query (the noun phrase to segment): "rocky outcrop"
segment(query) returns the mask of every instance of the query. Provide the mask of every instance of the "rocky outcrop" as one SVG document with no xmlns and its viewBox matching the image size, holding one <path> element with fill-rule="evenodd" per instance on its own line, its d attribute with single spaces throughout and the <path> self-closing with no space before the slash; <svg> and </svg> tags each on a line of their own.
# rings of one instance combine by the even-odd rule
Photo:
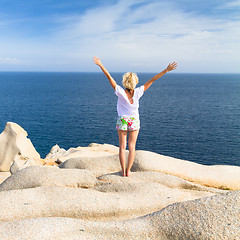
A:
<svg viewBox="0 0 240 240">
<path fill-rule="evenodd" d="M 185 188 L 182 181 L 178 178 L 179 184 L 170 187 L 163 183 L 167 182 L 171 179 L 166 175 L 165 180 L 160 183 L 156 176 L 152 179 L 144 173 L 133 173 L 131 178 L 123 177 L 118 173 L 109 174 L 98 178 L 97 182 L 90 171 L 77 169 L 55 169 L 55 167 L 43 166 L 32 166 L 21 170 L 4 181 L 0 186 L 0 197 L 1 201 L 0 210 L 0 220 L 4 221 L 35 217 L 46 217 L 50 216 L 67 217 L 89 220 L 95 220 L 99 221 L 131 219 L 137 217 L 159 210 L 173 203 L 190 200 L 221 193 L 221 190 L 205 189 L 190 187 L 191 183 L 186 183 Z M 56 201 L 56 199 L 61 199 L 61 201 Z M 164 178 L 164 175 L 159 178 Z M 89 183 L 87 184 L 87 178 Z"/>
<path fill-rule="evenodd" d="M 51 148 L 51 149 L 49 153 L 45 158 L 45 160 L 49 161 L 49 159 L 53 160 L 55 161 L 59 159 L 59 157 L 60 157 L 66 153 L 66 150 L 62 148 L 60 148 L 57 144 L 55 145 Z"/>
<path fill-rule="evenodd" d="M 118 154 L 118 147 L 112 145 L 106 144 L 100 144 L 92 143 L 87 147 L 83 147 L 71 148 L 66 151 L 65 149 L 61 148 L 57 145 L 53 146 L 50 152 L 46 157 L 45 159 L 46 161 L 53 160 L 58 162 L 56 163 L 62 163 L 69 159 L 73 158 L 94 157 L 101 157 L 114 155 Z"/>
<path fill-rule="evenodd" d="M 142 172 L 146 171 L 159 172 L 179 177 L 188 181 L 197 183 L 204 186 L 211 187 L 228 190 L 240 190 L 240 167 L 236 166 L 218 165 L 213 166 L 209 166 L 198 164 L 193 162 L 187 161 L 165 156 L 151 152 L 140 150 L 138 150 L 131 170 L 135 172 Z M 91 157 L 66 158 L 64 162 L 59 165 L 60 168 L 68 168 L 87 169 L 93 171 L 100 171 L 103 173 L 107 173 L 111 172 L 120 171 L 121 169 L 119 162 L 118 154 L 112 154 L 107 156 Z M 91 147 L 89 147 L 89 151 L 91 151 Z M 126 157 L 129 155 L 126 153 Z"/>
<path fill-rule="evenodd" d="M 104 239 L 205 239 L 239 239 L 240 220 L 240 191 L 229 191 L 240 189 L 240 167 L 234 166 L 206 166 L 145 151 L 137 151 L 132 171 L 129 177 L 122 177 L 118 154 L 118 148 L 112 145 L 104 144 L 92 144 L 87 147 L 79 147 L 66 150 L 55 145 L 45 159 L 39 161 L 39 154 L 34 155 L 33 147 L 24 130 L 19 126 L 9 122 L 0 136 L 0 155 L 8 165 L 11 172 L 1 172 L 0 177 L 0 228 L 0 240 L 11 239 L 67 239 L 71 240 L 82 239 L 93 240 Z M 27 148 L 32 149 L 28 155 Z"/>
<path fill-rule="evenodd" d="M 23 239 L 55 239 L 64 240 L 62 239 L 74 240 L 78 239 L 99 240 L 107 239 L 112 240 L 119 239 L 117 240 L 129 239 L 150 240 L 154 239 L 158 240 L 179 239 L 210 239 L 214 240 L 225 239 L 230 239 L 239 240 L 240 236 L 239 232 L 240 226 L 240 191 L 235 191 L 227 193 L 184 202 L 176 203 L 169 206 L 161 210 L 141 217 L 123 221 L 113 221 L 103 222 L 89 221 L 65 217 L 59 217 L 53 216 L 24 219 L 17 221 L 8 221 L 0 222 L 0 236 L 1 240 L 14 239 L 18 240 Z"/>
<path fill-rule="evenodd" d="M 182 160 L 162 155 L 147 151 L 136 151 L 136 156 L 132 167 L 132 171 L 154 171 L 161 172 L 176 176 L 192 182 L 195 182 L 207 186 L 223 189 L 240 190 L 240 167 L 235 166 L 219 165 L 205 166 L 207 165 L 198 164 L 190 161 Z"/>
<path fill-rule="evenodd" d="M 120 171 L 121 169 L 121 167 L 119 163 L 119 159 L 118 155 L 113 155 L 109 156 L 90 157 L 72 158 L 65 161 L 61 164 L 60 163 L 59 168 L 69 168 L 86 169 L 94 171 L 104 170 L 107 172 L 113 172 Z"/>
<path fill-rule="evenodd" d="M 0 134 L 0 171 L 6 171 L 6 172 L 10 170 L 10 167 L 14 160 L 21 160 L 26 161 L 30 159 L 35 159 L 33 160 L 40 163 L 37 164 L 41 164 L 40 157 L 40 156 L 36 150 L 31 142 L 31 140 L 27 138 L 28 135 L 26 131 L 16 123 L 8 122 L 5 127 L 4 131 Z"/>
<path fill-rule="evenodd" d="M 58 167 L 40 166 L 32 166 L 21 169 L 14 174 L 8 177 L 0 186 L 0 191 L 13 190 L 19 189 L 34 188 L 40 186 L 59 186 L 64 187 L 85 188 L 89 188 L 95 186 L 96 182 L 97 181 L 95 177 L 91 172 L 87 170 L 77 169 L 59 169 Z"/>
</svg>

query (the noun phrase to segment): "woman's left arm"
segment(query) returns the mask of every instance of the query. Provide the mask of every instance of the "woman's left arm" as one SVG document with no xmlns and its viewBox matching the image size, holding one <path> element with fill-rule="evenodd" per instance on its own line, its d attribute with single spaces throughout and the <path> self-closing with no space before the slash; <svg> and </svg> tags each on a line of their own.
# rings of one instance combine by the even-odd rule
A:
<svg viewBox="0 0 240 240">
<path fill-rule="evenodd" d="M 170 71 L 175 70 L 177 67 L 177 63 L 175 62 L 171 63 L 167 66 L 167 68 L 166 69 L 159 73 L 149 80 L 144 84 L 144 91 L 146 91 L 152 84 L 152 83 L 160 78 L 165 74 Z"/>
<path fill-rule="evenodd" d="M 95 64 L 99 66 L 105 75 L 108 79 L 113 89 L 115 90 L 116 85 L 117 85 L 115 81 L 107 70 L 103 65 L 98 57 L 94 57 L 93 60 Z"/>
</svg>

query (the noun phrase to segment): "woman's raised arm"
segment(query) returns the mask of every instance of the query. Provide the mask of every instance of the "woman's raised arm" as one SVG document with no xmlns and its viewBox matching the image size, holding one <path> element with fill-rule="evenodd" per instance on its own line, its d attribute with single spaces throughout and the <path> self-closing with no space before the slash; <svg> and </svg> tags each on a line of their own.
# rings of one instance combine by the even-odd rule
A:
<svg viewBox="0 0 240 240">
<path fill-rule="evenodd" d="M 170 63 L 167 68 L 158 74 L 156 75 L 145 83 L 144 86 L 144 91 L 146 91 L 152 84 L 152 83 L 161 77 L 168 72 L 176 69 L 177 67 L 177 63 L 175 62 L 171 63 Z"/>
<path fill-rule="evenodd" d="M 104 67 L 99 58 L 95 56 L 94 58 L 93 56 L 93 62 L 100 67 L 103 72 L 108 79 L 110 83 L 114 90 L 115 90 L 116 85 L 117 85 L 115 81 L 105 67 Z"/>
</svg>

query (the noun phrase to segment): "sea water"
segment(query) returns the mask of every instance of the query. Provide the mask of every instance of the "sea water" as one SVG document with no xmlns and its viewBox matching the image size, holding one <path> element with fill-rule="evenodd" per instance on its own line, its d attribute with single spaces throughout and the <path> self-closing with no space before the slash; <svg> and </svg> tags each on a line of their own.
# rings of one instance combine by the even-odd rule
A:
<svg viewBox="0 0 240 240">
<path fill-rule="evenodd" d="M 188 74 L 168 73 L 154 83 L 144 94 L 140 100 L 140 113 L 141 127 L 136 148 L 195 162 L 210 165 L 216 164 L 235 165 L 240 166 L 240 74 Z M 15 122 L 24 128 L 36 149 L 44 158 L 53 145 L 57 144 L 61 147 L 67 149 L 71 147 L 86 146 L 93 142 L 118 145 L 118 138 L 115 126 L 117 117 L 117 112 L 116 108 L 117 98 L 106 77 L 101 73 L 69 73 L 29 72 L 0 72 L 0 130 L 2 132 L 7 121 Z M 140 86 L 152 77 L 155 73 L 138 73 Z M 123 73 L 111 73 L 120 86 Z"/>
</svg>

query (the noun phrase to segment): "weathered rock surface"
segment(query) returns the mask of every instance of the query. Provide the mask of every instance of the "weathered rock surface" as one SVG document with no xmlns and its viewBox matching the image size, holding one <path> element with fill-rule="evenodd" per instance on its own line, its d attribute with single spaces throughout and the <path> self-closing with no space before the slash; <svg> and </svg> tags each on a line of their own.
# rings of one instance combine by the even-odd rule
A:
<svg viewBox="0 0 240 240">
<path fill-rule="evenodd" d="M 45 161 L 43 160 L 39 160 L 41 161 L 34 159 L 23 160 L 21 159 L 15 159 L 10 167 L 10 171 L 12 175 L 13 174 L 20 170 L 21 169 L 25 168 L 29 166 L 34 166 L 45 165 Z"/>
<path fill-rule="evenodd" d="M 214 240 L 225 239 L 229 239 L 240 240 L 240 191 L 233 191 L 224 194 L 216 195 L 195 200 L 178 203 L 173 204 L 159 211 L 134 219 L 125 221 L 95 222 L 63 217 L 45 217 L 25 219 L 18 221 L 12 221 L 0 222 L 0 236 L 1 240 L 14 239 L 18 240 L 23 239 L 30 239 L 34 240 L 41 239 L 66 239 L 70 240 L 85 239 L 92 239 L 96 240 L 111 239 L 129 239 L 150 240 L 154 239 L 158 240 L 179 239 L 210 239 Z"/>
<path fill-rule="evenodd" d="M 199 191 L 205 191 L 215 193 L 222 193 L 225 191 L 220 191 L 219 189 L 202 186 L 202 185 L 190 182 L 181 178 L 163 173 L 150 171 L 147 171 L 143 172 L 132 172 L 131 174 L 131 178 L 123 178 L 119 177 L 119 173 L 113 174 L 106 174 L 99 177 L 98 178 L 99 180 L 104 181 L 107 183 L 109 182 L 113 182 L 118 184 L 129 183 L 148 183 L 153 182 L 158 183 L 170 188 L 177 189 L 181 189 L 192 190 L 196 191 L 196 193 Z"/>
<path fill-rule="evenodd" d="M 151 152 L 140 150 L 138 150 L 131 170 L 136 172 L 143 171 L 148 171 L 165 173 L 171 175 L 179 177 L 183 179 L 203 185 L 208 187 L 212 187 L 221 189 L 236 190 L 240 190 L 240 167 L 236 166 L 218 165 L 209 166 L 203 165 L 188 161 L 165 156 Z M 87 169 L 93 171 L 100 171 L 100 173 L 107 173 L 111 172 L 120 171 L 121 169 L 119 162 L 118 154 L 114 154 L 114 150 L 108 156 L 101 155 L 97 157 L 92 155 L 92 151 L 91 147 L 86 147 L 90 153 L 90 157 L 85 157 L 87 149 L 82 157 L 70 158 L 73 155 L 71 154 L 65 157 L 63 162 L 58 166 L 61 168 L 70 168 Z M 128 156 L 128 152 L 126 152 L 126 157 Z M 72 152 L 77 150 L 71 149 Z M 98 149 L 99 153 L 101 151 Z"/>
<path fill-rule="evenodd" d="M 112 155 L 108 156 L 90 157 L 72 158 L 65 161 L 61 164 L 60 163 L 59 168 L 71 168 L 86 169 L 94 171 L 104 170 L 107 172 L 111 172 L 120 171 L 121 169 L 121 167 L 119 163 L 119 159 L 118 155 Z"/>
<path fill-rule="evenodd" d="M 30 146 L 26 133 L 21 127 L 9 122 L 0 137 L 0 156 L 7 156 L 4 161 L 9 163 L 11 167 L 10 172 L 1 172 L 0 177 L 0 240 L 11 239 L 67 239 L 72 240 L 85 239 L 89 240 L 106 239 L 216 239 L 240 239 L 240 191 L 230 191 L 222 189 L 240 190 L 240 167 L 234 166 L 206 166 L 145 151 L 137 151 L 130 177 L 122 177 L 120 173 L 121 169 L 118 156 L 118 148 L 112 145 L 104 144 L 91 144 L 87 147 L 70 148 L 66 151 L 55 145 L 45 159 L 38 161 L 26 152 L 26 146 Z"/>
<path fill-rule="evenodd" d="M 53 186 L 72 187 L 79 188 L 77 187 L 88 188 L 95 186 L 97 180 L 93 174 L 89 170 L 75 169 L 59 169 L 58 167 L 44 166 L 29 166 L 18 171 L 14 174 L 7 178 L 0 186 L 0 191 L 12 190 L 30 188 L 34 188 L 40 186 Z"/>
<path fill-rule="evenodd" d="M 16 123 L 8 122 L 5 127 L 4 131 L 0 134 L 0 171 L 9 171 L 10 167 L 14 160 L 16 160 L 21 159 L 26 161 L 30 159 L 40 160 L 40 156 L 37 152 L 32 144 L 30 139 L 27 138 L 28 135 L 26 131 Z"/>
<path fill-rule="evenodd" d="M 8 178 L 11 174 L 10 172 L 0 172 L 0 184 Z"/>
<path fill-rule="evenodd" d="M 45 160 L 51 159 L 54 160 L 60 159 L 58 158 L 61 157 L 65 152 L 66 154 L 66 150 L 62 148 L 60 148 L 57 144 L 55 145 L 54 145 L 51 149 L 49 153 L 45 158 Z"/>
<path fill-rule="evenodd" d="M 62 163 L 67 160 L 73 158 L 92 157 L 98 157 L 109 156 L 118 154 L 118 147 L 114 146 L 115 145 L 104 144 L 100 144 L 92 143 L 87 147 L 83 147 L 71 148 L 66 151 L 65 149 L 61 148 L 57 145 L 53 146 L 50 152 L 46 157 L 45 160 L 47 161 L 50 159 L 57 161 L 58 163 Z"/>
<path fill-rule="evenodd" d="M 199 198 L 199 197 L 212 195 L 212 193 L 206 192 L 202 192 L 201 196 L 195 194 L 195 191 L 191 192 L 178 189 L 170 189 L 158 183 L 148 183 L 147 185 L 143 183 L 137 183 L 119 184 L 111 183 L 107 186 L 105 183 L 104 190 L 96 188 L 91 189 L 64 187 L 48 186 L 6 191 L 1 191 L 0 194 L 1 203 L 0 208 L 0 220 L 4 221 L 28 218 L 33 217 L 46 217 L 51 216 L 68 217 L 82 219 L 103 221 L 112 220 L 118 220 L 129 219 L 147 214 L 161 209 L 171 204 L 176 202 Z M 62 201 L 56 201 L 59 197 Z"/>
<path fill-rule="evenodd" d="M 219 165 L 208 166 L 199 164 L 193 162 L 187 161 L 165 156 L 151 152 L 145 151 L 136 151 L 136 155 L 134 163 L 132 167 L 132 171 L 156 171 L 165 173 L 180 177 L 181 178 L 207 186 L 225 189 L 238 190 L 240 189 L 240 167 L 235 166 Z"/>
</svg>

